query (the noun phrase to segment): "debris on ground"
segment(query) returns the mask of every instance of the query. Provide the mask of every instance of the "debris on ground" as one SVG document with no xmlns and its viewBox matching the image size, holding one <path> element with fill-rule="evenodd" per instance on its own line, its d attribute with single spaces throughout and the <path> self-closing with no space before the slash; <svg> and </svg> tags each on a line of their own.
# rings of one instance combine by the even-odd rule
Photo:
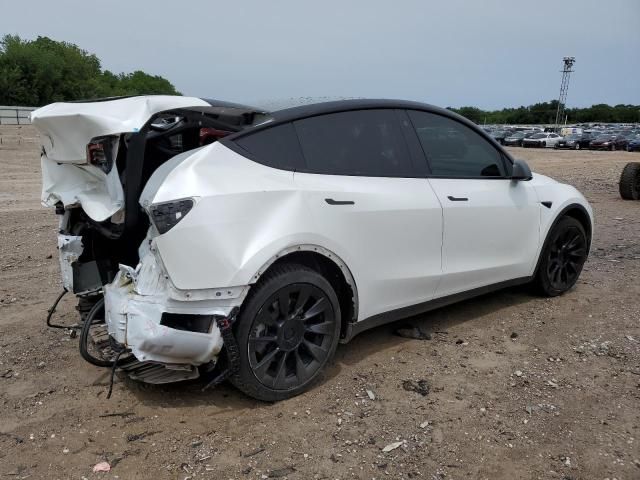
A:
<svg viewBox="0 0 640 480">
<path fill-rule="evenodd" d="M 398 448 L 405 443 L 402 441 L 398 441 L 391 443 L 382 448 L 382 452 L 389 452 Z"/>
<path fill-rule="evenodd" d="M 103 472 L 108 472 L 112 469 L 109 463 L 105 461 L 101 462 L 100 462 L 95 465 L 94 464 L 93 471 L 94 473 Z"/>
<path fill-rule="evenodd" d="M 403 389 L 407 391 L 412 391 L 418 393 L 423 396 L 429 395 L 430 390 L 430 386 L 427 380 L 422 379 L 417 381 L 411 380 L 404 380 L 402 384 Z"/>
<path fill-rule="evenodd" d="M 291 474 L 295 472 L 297 470 L 292 466 L 286 466 L 286 467 L 275 469 L 269 472 L 268 474 L 268 478 L 278 478 L 286 476 Z"/>
<path fill-rule="evenodd" d="M 395 334 L 400 337 L 413 339 L 424 340 L 432 340 L 432 334 L 424 330 L 418 326 L 412 327 L 405 327 L 395 330 Z"/>
</svg>

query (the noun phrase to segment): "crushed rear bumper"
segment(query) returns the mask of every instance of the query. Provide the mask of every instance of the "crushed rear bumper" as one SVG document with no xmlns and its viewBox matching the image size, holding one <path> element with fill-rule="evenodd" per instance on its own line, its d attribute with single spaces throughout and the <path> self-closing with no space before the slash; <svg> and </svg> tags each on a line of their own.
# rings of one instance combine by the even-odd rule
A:
<svg viewBox="0 0 640 480">
<path fill-rule="evenodd" d="M 153 241 L 144 241 L 152 244 L 136 269 L 122 265 L 114 280 L 104 287 L 105 303 L 105 318 L 109 335 L 118 344 L 130 350 L 139 362 L 163 364 L 169 369 L 194 371 L 193 367 L 216 361 L 224 343 L 218 322 L 229 317 L 235 308 L 239 306 L 246 295 L 249 287 L 237 287 L 199 291 L 189 291 L 179 290 L 174 287 L 153 247 Z"/>
</svg>

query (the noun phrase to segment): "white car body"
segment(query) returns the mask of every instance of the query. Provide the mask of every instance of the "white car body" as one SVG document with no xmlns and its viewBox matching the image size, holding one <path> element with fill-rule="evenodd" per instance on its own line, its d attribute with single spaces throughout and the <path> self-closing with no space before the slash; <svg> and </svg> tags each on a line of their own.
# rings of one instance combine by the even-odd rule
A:
<svg viewBox="0 0 640 480">
<path fill-rule="evenodd" d="M 442 178 L 428 175 L 406 178 L 308 173 L 275 168 L 254 161 L 225 139 L 174 156 L 154 170 L 138 199 L 145 211 L 183 199 L 193 199 L 193 207 L 170 229 L 163 234 L 152 224 L 138 250 L 139 265 L 120 265 L 115 278 L 104 285 L 106 320 L 110 337 L 130 349 L 140 362 L 152 362 L 179 372 L 159 379 L 139 378 L 156 382 L 197 377 L 194 367 L 215 361 L 225 343 L 216 323 L 206 332 L 180 330 L 161 323 L 164 314 L 214 315 L 226 319 L 242 304 L 250 290 L 273 263 L 299 252 L 322 256 L 341 272 L 350 290 L 351 307 L 342 336 L 344 342 L 363 329 L 498 287 L 528 281 L 533 277 L 548 232 L 560 215 L 571 210 L 579 213 L 592 231 L 592 210 L 578 190 L 536 173 L 526 182 L 509 178 Z M 55 104 L 35 111 L 31 117 L 44 138 L 43 169 L 43 204 L 50 207 L 61 201 L 61 227 L 80 208 L 96 223 L 110 219 L 113 226 L 124 223 L 125 194 L 115 167 L 107 174 L 85 161 L 84 147 L 92 138 L 105 135 L 136 135 L 157 113 L 210 106 L 200 99 L 184 97 L 136 97 L 95 103 Z M 65 288 L 74 291 L 72 265 L 82 254 L 82 236 L 60 233 L 60 252 Z M 349 110 L 377 108 L 420 109 L 428 107 L 406 102 L 346 101 Z M 340 111 L 340 105 L 314 107 L 317 114 Z M 485 134 L 482 138 L 511 162 L 509 155 Z M 277 112 L 269 121 L 246 128 L 260 130 L 279 119 Z M 444 111 L 428 106 L 440 116 Z"/>
<path fill-rule="evenodd" d="M 532 146 L 542 146 L 546 148 L 553 148 L 562 137 L 555 133 L 541 132 L 530 137 L 523 139 L 523 147 Z"/>
</svg>

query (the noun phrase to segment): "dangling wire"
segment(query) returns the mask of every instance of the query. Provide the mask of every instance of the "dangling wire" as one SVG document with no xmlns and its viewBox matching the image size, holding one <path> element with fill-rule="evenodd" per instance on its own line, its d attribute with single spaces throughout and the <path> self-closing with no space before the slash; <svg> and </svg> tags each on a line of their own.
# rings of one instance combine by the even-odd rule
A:
<svg viewBox="0 0 640 480">
<path fill-rule="evenodd" d="M 123 349 L 119 351 L 118 351 L 112 365 L 111 369 L 109 389 L 106 398 L 110 399 L 112 392 L 114 382 L 114 378 L 120 356 L 125 353 L 128 352 L 128 349 Z"/>
<path fill-rule="evenodd" d="M 55 324 L 51 323 L 51 319 L 59 303 L 66 293 L 68 292 L 65 287 L 59 295 L 54 302 L 52 306 L 48 311 L 48 314 L 46 318 L 46 323 L 48 327 L 53 328 L 73 330 L 78 329 L 78 325 L 63 325 Z"/>
</svg>

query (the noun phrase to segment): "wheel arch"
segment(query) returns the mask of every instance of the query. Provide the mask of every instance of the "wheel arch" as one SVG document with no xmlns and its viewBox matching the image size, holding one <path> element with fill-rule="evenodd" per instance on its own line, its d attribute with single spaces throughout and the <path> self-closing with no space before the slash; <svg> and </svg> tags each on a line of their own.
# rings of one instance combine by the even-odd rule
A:
<svg viewBox="0 0 640 480">
<path fill-rule="evenodd" d="M 322 246 L 311 244 L 302 244 L 285 248 L 269 259 L 252 277 L 250 284 L 254 284 L 271 269 L 284 263 L 296 263 L 304 265 L 320 273 L 330 282 L 338 297 L 341 311 L 341 338 L 346 335 L 348 325 L 357 321 L 358 315 L 358 292 L 354 277 L 346 264 L 340 257 L 330 250 Z"/>
<path fill-rule="evenodd" d="M 568 216 L 573 218 L 580 222 L 584 229 L 587 236 L 587 244 L 588 254 L 590 250 L 592 238 L 592 232 L 593 228 L 591 218 L 586 208 L 582 205 L 578 203 L 571 203 L 560 210 L 556 215 L 546 232 L 546 236 L 538 254 L 538 257 L 532 278 L 535 278 L 538 272 L 542 259 L 543 254 L 546 249 L 549 239 L 549 235 L 560 220 L 564 217 Z"/>
</svg>

